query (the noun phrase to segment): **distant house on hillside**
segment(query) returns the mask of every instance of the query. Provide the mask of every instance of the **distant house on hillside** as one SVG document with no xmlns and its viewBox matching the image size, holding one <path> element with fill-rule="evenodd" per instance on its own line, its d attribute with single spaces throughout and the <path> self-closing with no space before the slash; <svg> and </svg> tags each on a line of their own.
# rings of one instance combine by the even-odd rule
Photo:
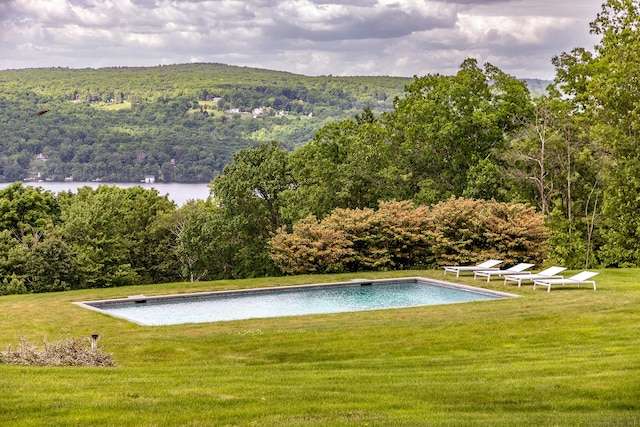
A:
<svg viewBox="0 0 640 427">
<path fill-rule="evenodd" d="M 153 175 L 146 175 L 144 179 L 144 183 L 155 183 L 155 176 Z"/>
</svg>

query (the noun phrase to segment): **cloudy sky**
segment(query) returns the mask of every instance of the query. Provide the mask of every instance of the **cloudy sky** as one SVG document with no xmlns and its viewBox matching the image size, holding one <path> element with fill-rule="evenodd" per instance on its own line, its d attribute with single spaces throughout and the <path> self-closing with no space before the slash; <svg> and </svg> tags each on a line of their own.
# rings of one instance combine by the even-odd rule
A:
<svg viewBox="0 0 640 427">
<path fill-rule="evenodd" d="M 597 40 L 589 34 L 589 22 L 595 18 L 604 0 L 222 0 L 0 0 L 0 69 L 60 66 L 74 68 L 120 66 L 144 66 L 196 62 L 213 62 L 286 71 L 308 75 L 363 75 L 420 76 L 432 73 L 453 74 L 465 58 L 474 57 L 481 63 L 490 62 L 504 71 L 521 78 L 553 78 L 554 70 L 550 63 L 551 57 L 578 46 L 592 49 Z"/>
</svg>

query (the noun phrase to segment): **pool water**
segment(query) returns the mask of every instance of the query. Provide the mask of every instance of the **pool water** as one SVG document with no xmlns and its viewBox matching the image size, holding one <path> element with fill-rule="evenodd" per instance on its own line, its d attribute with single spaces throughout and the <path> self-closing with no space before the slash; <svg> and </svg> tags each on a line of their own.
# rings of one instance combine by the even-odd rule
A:
<svg viewBox="0 0 640 427">
<path fill-rule="evenodd" d="M 94 309 L 144 325 L 166 325 L 223 321 L 246 319 L 344 312 L 466 302 L 496 299 L 512 295 L 463 286 L 438 284 L 420 279 L 402 279 L 404 280 L 369 281 L 357 283 L 349 282 L 339 284 L 298 286 L 274 288 L 264 288 L 249 290 L 160 297 L 147 297 L 139 296 L 126 299 L 81 303 Z"/>
</svg>

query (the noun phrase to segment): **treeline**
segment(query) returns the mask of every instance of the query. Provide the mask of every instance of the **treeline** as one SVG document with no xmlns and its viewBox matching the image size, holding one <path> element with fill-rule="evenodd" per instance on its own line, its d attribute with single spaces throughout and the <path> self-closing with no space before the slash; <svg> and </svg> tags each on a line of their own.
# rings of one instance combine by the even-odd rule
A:
<svg viewBox="0 0 640 427">
<path fill-rule="evenodd" d="M 379 106 L 383 109 L 391 109 L 394 97 L 402 93 L 403 85 L 410 82 L 410 78 L 367 76 L 344 77 L 322 76 L 314 77 L 270 70 L 211 63 L 195 63 L 147 67 L 117 67 L 94 69 L 43 68 L 0 71 L 2 93 L 8 96 L 21 96 L 27 94 L 40 97 L 42 103 L 61 99 L 71 101 L 79 100 L 87 102 L 110 101 L 117 103 L 128 101 L 133 103 L 188 99 L 206 101 L 220 97 L 224 108 L 242 108 L 246 110 L 262 106 L 295 111 L 302 102 L 319 108 L 362 109 L 368 105 Z"/>
<path fill-rule="evenodd" d="M 73 69 L 61 68 L 6 70 L 0 72 L 0 182 L 12 182 L 27 179 L 60 181 L 72 177 L 75 181 L 138 182 L 148 174 L 163 182 L 209 182 L 222 171 L 239 149 L 257 145 L 257 141 L 275 139 L 282 141 L 289 150 L 304 144 L 324 125 L 353 115 L 352 111 L 369 105 L 378 112 L 391 110 L 394 99 L 410 79 L 383 77 L 309 77 L 280 72 L 215 64 L 186 64 L 170 66 L 135 68 Z M 50 112 L 35 117 L 34 112 L 44 108 Z"/>
<path fill-rule="evenodd" d="M 414 206 L 409 202 L 382 203 L 379 209 L 337 209 L 320 223 L 310 216 L 298 222 L 290 234 L 284 226 L 267 236 L 275 224 L 258 205 L 246 206 L 243 214 L 223 208 L 211 201 L 194 201 L 178 208 L 167 197 L 141 187 L 122 189 L 114 186 L 82 187 L 77 194 L 66 192 L 55 195 L 40 188 L 16 183 L 0 191 L 0 294 L 33 293 L 177 281 L 243 277 L 270 274 L 337 272 L 426 267 L 478 257 L 501 256 L 509 263 L 523 261 L 542 262 L 548 236 L 543 217 L 524 205 L 477 201 L 452 198 L 431 208 Z M 264 146 L 259 149 L 250 149 L 254 154 L 280 148 Z"/>
</svg>

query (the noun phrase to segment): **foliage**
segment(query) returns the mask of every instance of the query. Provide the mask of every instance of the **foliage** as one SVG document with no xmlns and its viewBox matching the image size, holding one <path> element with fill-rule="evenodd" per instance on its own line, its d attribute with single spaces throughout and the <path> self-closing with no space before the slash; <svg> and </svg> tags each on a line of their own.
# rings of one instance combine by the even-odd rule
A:
<svg viewBox="0 0 640 427">
<path fill-rule="evenodd" d="M 410 201 L 381 203 L 379 209 L 375 210 L 369 208 L 361 209 L 344 209 L 338 208 L 323 220 L 327 226 L 345 233 L 355 254 L 352 261 L 346 263 L 347 271 L 386 270 L 393 269 L 405 269 L 428 264 L 426 259 L 429 255 L 428 247 L 430 243 L 423 233 L 427 225 L 428 218 L 425 214 L 425 207 L 414 208 Z"/>
<path fill-rule="evenodd" d="M 421 266 L 474 263 L 498 257 L 508 264 L 529 261 L 536 263 L 542 262 L 547 251 L 548 230 L 544 224 L 544 217 L 525 205 L 465 199 L 453 197 L 432 207 L 423 206 L 413 207 L 410 202 L 395 202 L 381 203 L 379 209 L 336 209 L 321 221 L 310 216 L 294 225 L 291 234 L 281 227 L 270 241 L 273 260 L 283 272 L 291 274 L 323 272 L 358 271 L 415 268 Z"/>
<path fill-rule="evenodd" d="M 282 220 L 280 213 L 282 205 L 281 194 L 290 187 L 293 181 L 290 171 L 288 153 L 277 143 L 261 143 L 259 147 L 243 149 L 234 155 L 234 162 L 225 167 L 224 173 L 213 181 L 210 186 L 212 192 L 216 197 L 223 208 L 251 217 L 254 221 L 263 222 L 264 225 L 256 224 L 256 228 L 276 228 L 281 225 Z"/>
<path fill-rule="evenodd" d="M 80 274 L 81 269 L 72 247 L 61 239 L 51 236 L 30 248 L 25 248 L 24 254 L 24 282 L 25 290 L 31 293 L 61 291 L 76 289 L 83 287 L 83 279 Z"/>
<path fill-rule="evenodd" d="M 0 295 L 8 293 L 58 291 L 78 288 L 80 281 L 77 271 L 76 261 L 68 245 L 55 237 L 55 230 L 61 221 L 61 207 L 55 195 L 38 187 L 26 187 L 17 182 L 0 191 L 0 245 L 1 249 L 0 256 Z"/>
<path fill-rule="evenodd" d="M 175 253 L 181 264 L 181 276 L 189 281 L 208 280 L 216 278 L 229 278 L 238 275 L 249 274 L 237 267 L 236 262 L 240 247 L 245 243 L 240 239 L 235 222 L 227 220 L 221 208 L 208 201 L 206 202 L 194 202 L 181 207 L 176 213 L 180 218 L 178 222 L 172 221 L 179 228 L 176 232 L 176 242 Z"/>
<path fill-rule="evenodd" d="M 494 201 L 482 201 L 453 197 L 432 207 L 431 215 L 433 227 L 428 232 L 433 243 L 433 251 L 440 265 L 457 264 L 474 264 L 492 258 L 502 259 L 507 265 L 521 262 L 541 263 L 544 259 L 547 251 L 548 228 L 544 225 L 544 216 L 536 212 L 532 207 L 520 204 L 502 203 Z"/>
<path fill-rule="evenodd" d="M 353 260 L 354 252 L 350 247 L 351 243 L 343 231 L 334 229 L 328 226 L 323 222 L 319 222 L 312 214 L 296 222 L 291 233 L 287 233 L 285 225 L 279 228 L 269 242 L 272 251 L 271 257 L 280 270 L 286 274 L 331 273 L 345 272 L 345 264 Z"/>
<path fill-rule="evenodd" d="M 63 68 L 0 70 L 0 108 L 4 113 L 0 123 L 0 181 L 11 182 L 27 179 L 47 179 L 59 181 L 72 176 L 75 181 L 86 182 L 99 179 L 105 182 L 138 182 L 148 174 L 163 182 L 208 182 L 220 174 L 235 152 L 261 141 L 276 139 L 291 149 L 307 142 L 318 128 L 328 123 L 349 117 L 353 108 L 365 108 L 368 104 L 378 111 L 390 111 L 394 99 L 410 79 L 386 77 L 309 77 L 279 72 L 215 64 L 185 64 L 169 66 L 133 68 L 69 69 Z M 50 112 L 36 117 L 33 112 L 44 107 Z"/>
<path fill-rule="evenodd" d="M 268 254 L 267 242 L 272 233 L 283 224 L 282 211 L 284 202 L 282 194 L 293 185 L 289 162 L 289 153 L 280 145 L 274 142 L 269 144 L 263 142 L 259 147 L 240 150 L 234 157 L 233 163 L 225 167 L 224 173 L 213 181 L 210 187 L 221 209 L 215 213 L 221 217 L 217 221 L 220 230 L 219 237 L 225 239 L 221 244 L 234 254 L 230 262 L 233 268 L 222 277 L 243 277 L 268 274 L 275 271 Z"/>
<path fill-rule="evenodd" d="M 594 220 L 599 220 L 602 186 L 598 163 L 603 157 L 602 151 L 589 135 L 589 125 L 584 114 L 576 113 L 571 102 L 561 96 L 553 89 L 550 96 L 542 96 L 534 99 L 533 114 L 524 121 L 522 130 L 513 136 L 501 157 L 504 164 L 512 165 L 505 172 L 514 183 L 512 192 L 523 200 L 531 200 L 547 217 L 548 224 L 552 231 L 551 246 L 551 256 L 557 263 L 574 268 L 585 267 L 597 263 L 592 247 L 600 248 L 602 243 L 594 229 Z"/>
<path fill-rule="evenodd" d="M 19 183 L 15 183 L 1 190 L 0 191 L 0 229 L 9 230 L 17 239 L 26 239 L 59 221 L 60 208 L 54 194 L 38 188 L 23 186 Z"/>
<path fill-rule="evenodd" d="M 530 98 L 526 85 L 488 63 L 482 70 L 474 59 L 466 59 L 455 76 L 429 75 L 415 79 L 413 83 L 406 87 L 405 96 L 394 103 L 394 112 L 386 113 L 384 118 L 394 152 L 399 154 L 396 159 L 402 174 L 406 176 L 409 195 L 419 203 L 431 203 L 446 199 L 451 195 L 461 196 L 469 185 L 467 172 L 480 161 L 489 158 L 504 147 L 507 135 L 519 128 L 522 119 L 530 114 Z M 497 197 L 498 193 L 485 195 L 485 197 Z"/>
<path fill-rule="evenodd" d="M 63 193 L 56 196 L 39 188 L 25 187 L 17 183 L 0 192 L 0 205 L 4 210 L 5 227 L 0 234 L 0 293 L 43 292 L 95 287 L 170 281 L 179 278 L 176 258 L 168 248 L 173 246 L 173 235 L 165 228 L 161 227 L 159 221 L 163 214 L 175 210 L 175 205 L 166 196 L 160 197 L 156 190 L 145 190 L 140 187 L 122 189 L 102 185 L 94 190 L 89 187 L 82 187 L 77 194 Z"/>
<path fill-rule="evenodd" d="M 286 194 L 288 204 L 285 216 L 293 222 L 309 214 L 321 218 L 336 208 L 375 208 L 380 200 L 404 199 L 403 177 L 396 165 L 397 158 L 388 140 L 383 124 L 375 117 L 371 109 L 365 109 L 362 113 L 351 119 L 328 125 L 319 130 L 312 141 L 292 153 L 291 158 L 292 173 L 296 186 Z"/>
<path fill-rule="evenodd" d="M 62 238 L 75 249 L 80 264 L 79 268 L 87 287 L 121 286 L 125 284 L 146 283 L 176 279 L 175 267 L 166 258 L 171 255 L 166 250 L 172 240 L 168 231 L 151 230 L 154 220 L 162 213 L 175 209 L 175 205 L 165 197 L 160 197 L 156 190 L 145 190 L 140 187 L 122 189 L 112 186 L 101 186 L 94 190 L 89 187 L 82 187 L 63 208 L 61 234 Z"/>
<path fill-rule="evenodd" d="M 591 214 L 592 221 L 587 223 L 587 235 L 591 236 L 593 220 L 597 220 L 595 230 L 602 235 L 602 241 L 596 249 L 600 264 L 613 266 L 640 265 L 640 254 L 637 250 L 639 240 L 637 212 L 640 208 L 635 190 L 640 172 L 637 165 L 640 158 L 637 133 L 640 124 L 638 117 L 640 106 L 637 102 L 640 86 L 636 80 L 640 69 L 635 55 L 640 45 L 640 37 L 637 30 L 640 23 L 640 7 L 637 2 L 629 0 L 609 0 L 604 3 L 601 11 L 591 25 L 591 32 L 601 37 L 594 53 L 578 48 L 553 58 L 557 70 L 556 85 L 572 101 L 576 116 L 583 116 L 582 125 L 597 148 L 593 150 L 599 156 L 595 158 L 597 165 L 586 173 L 593 174 L 593 169 L 599 172 L 588 187 L 603 189 L 595 193 L 586 191 L 582 199 L 586 202 L 591 201 L 591 207 L 587 206 L 586 211 Z M 602 201 L 596 209 L 596 202 L 601 194 Z M 592 241 L 588 239 L 587 244 L 591 247 Z"/>
</svg>

